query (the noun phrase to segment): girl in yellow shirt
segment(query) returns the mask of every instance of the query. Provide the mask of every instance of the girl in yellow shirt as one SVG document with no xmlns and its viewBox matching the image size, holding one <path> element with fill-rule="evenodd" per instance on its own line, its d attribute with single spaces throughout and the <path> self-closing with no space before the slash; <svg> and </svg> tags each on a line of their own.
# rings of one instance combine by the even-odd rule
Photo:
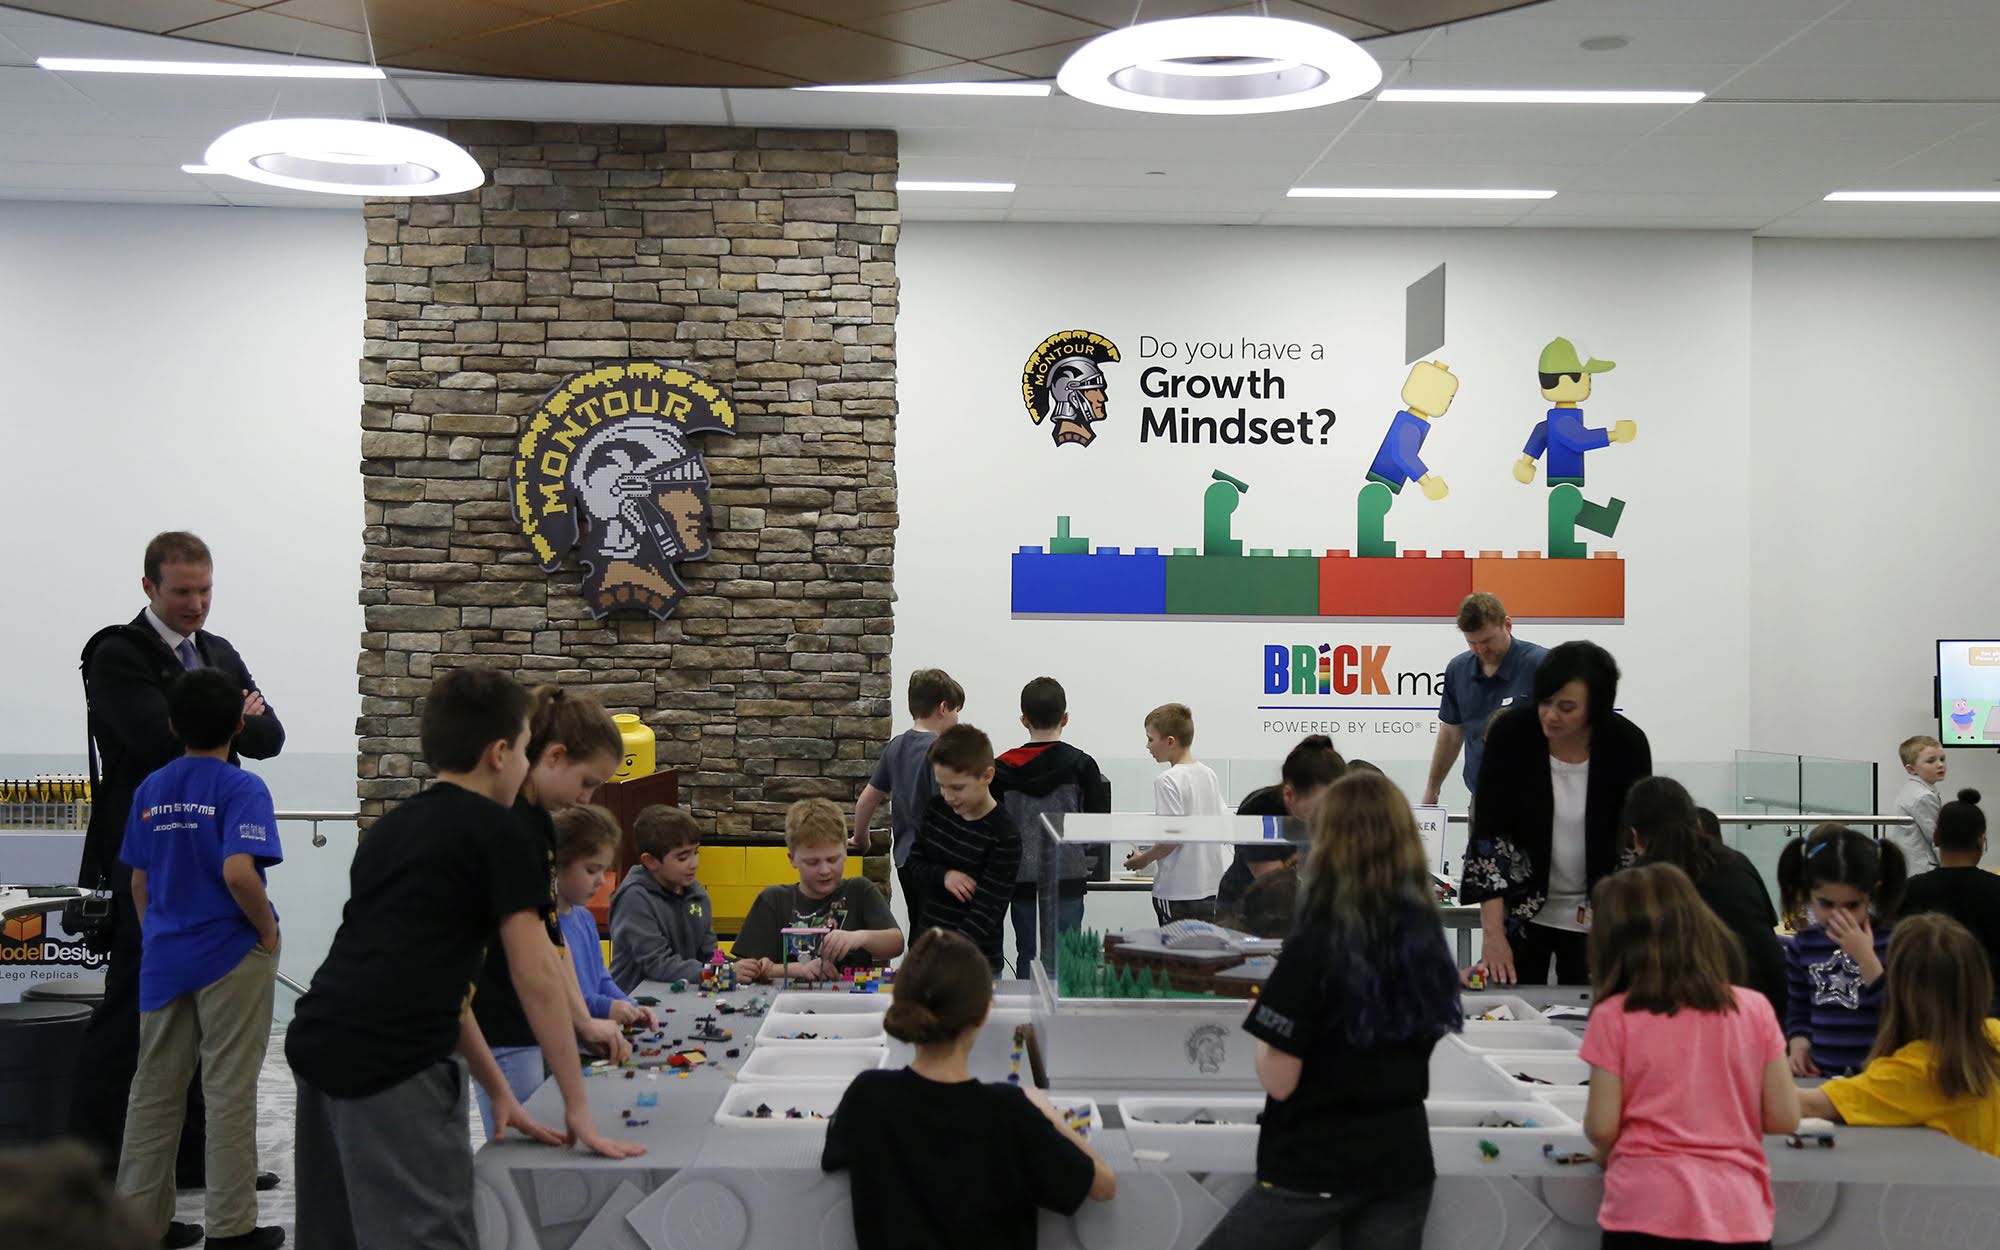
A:
<svg viewBox="0 0 2000 1250">
<path fill-rule="evenodd" d="M 1877 1039 L 1865 1069 L 1857 1076 L 1832 1080 L 1819 1089 L 1800 1090 L 1803 1113 L 1861 1126 L 1928 1126 L 1989 1155 L 2000 1156 L 2000 1021 L 1986 1017 L 1993 995 L 1993 975 L 1981 945 L 1960 923 L 1941 914 L 1922 914 L 1900 922 L 1890 943 L 1886 971 L 1886 998 Z"/>
</svg>

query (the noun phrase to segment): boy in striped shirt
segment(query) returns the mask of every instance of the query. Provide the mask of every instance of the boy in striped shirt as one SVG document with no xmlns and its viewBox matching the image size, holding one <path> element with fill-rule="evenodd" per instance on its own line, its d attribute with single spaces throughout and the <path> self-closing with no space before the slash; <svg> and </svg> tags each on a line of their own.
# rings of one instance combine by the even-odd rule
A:
<svg viewBox="0 0 2000 1250">
<path fill-rule="evenodd" d="M 1002 969 L 1003 928 L 1021 855 L 1020 834 L 991 794 L 996 759 L 988 736 L 974 727 L 961 724 L 943 731 L 931 748 L 930 759 L 938 789 L 925 814 L 923 830 L 906 867 L 922 881 L 925 894 L 923 925 L 957 931 L 977 944 L 997 975 Z"/>
</svg>

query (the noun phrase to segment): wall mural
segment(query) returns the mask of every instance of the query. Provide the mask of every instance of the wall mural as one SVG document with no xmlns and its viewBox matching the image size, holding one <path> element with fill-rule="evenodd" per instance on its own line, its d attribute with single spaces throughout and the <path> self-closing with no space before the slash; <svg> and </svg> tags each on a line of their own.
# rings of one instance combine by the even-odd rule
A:
<svg viewBox="0 0 2000 1250">
<path fill-rule="evenodd" d="M 689 367 L 641 361 L 609 365 L 569 378 L 550 392 L 526 423 L 514 462 L 513 512 L 546 572 L 555 572 L 571 550 L 581 548 L 583 599 L 595 618 L 644 611 L 657 619 L 668 616 L 687 593 L 676 565 L 705 558 L 711 550 L 710 477 L 693 435 L 702 430 L 734 434 L 737 416 L 723 392 Z"/>
<path fill-rule="evenodd" d="M 1529 486 L 1543 464 L 1549 504 L 1546 551 L 1399 550 L 1388 523 L 1406 485 L 1416 484 L 1425 504 L 1448 504 L 1449 486 L 1421 455 L 1457 398 L 1461 381 L 1441 359 L 1415 359 L 1357 498 L 1355 540 L 1351 549 L 1250 547 L 1233 531 L 1232 515 L 1253 483 L 1216 467 L 1202 493 L 1202 547 L 1094 547 L 1088 537 L 1073 533 L 1074 514 L 1056 517 L 1056 532 L 1041 545 L 1022 546 L 1012 557 L 1012 613 L 1027 618 L 1166 617 L 1217 619 L 1451 620 L 1464 596 L 1478 590 L 1498 594 L 1517 618 L 1609 622 L 1625 619 L 1625 564 L 1615 551 L 1589 549 L 1579 530 L 1610 538 L 1616 530 L 1626 502 L 1593 503 L 1584 496 L 1586 453 L 1635 438 L 1634 421 L 1587 426 L 1581 405 L 1592 396 L 1593 377 L 1613 370 L 1615 362 L 1582 356 L 1568 338 L 1554 337 L 1543 348 L 1533 370 L 1547 413 L 1533 425 L 1511 475 Z M 1120 359 L 1109 338 L 1091 331 L 1067 330 L 1050 335 L 1033 350 L 1023 374 L 1023 398 L 1034 421 L 1053 420 L 1055 445 L 1089 444 L 1113 413 L 1102 363 Z M 1300 409 L 1296 417 L 1253 413 L 1246 407 L 1221 418 L 1142 406 L 1140 439 L 1236 446 L 1325 444 L 1338 419 L 1330 408 Z M 1288 379 L 1271 367 L 1237 375 L 1189 374 L 1154 365 L 1138 378 L 1143 397 L 1284 401 Z M 1412 357 L 1443 346 L 1444 266 L 1439 266 L 1405 291 Z M 1318 359 L 1255 344 L 1245 343 L 1244 359 Z M 1166 355 L 1165 344 L 1142 351 L 1142 356 Z"/>
</svg>

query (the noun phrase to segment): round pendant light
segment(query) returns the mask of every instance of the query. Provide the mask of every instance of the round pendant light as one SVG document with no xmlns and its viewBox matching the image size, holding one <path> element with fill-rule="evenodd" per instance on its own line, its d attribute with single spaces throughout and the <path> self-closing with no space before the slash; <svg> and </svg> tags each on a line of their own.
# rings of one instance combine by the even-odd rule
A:
<svg viewBox="0 0 2000 1250">
<path fill-rule="evenodd" d="M 225 174 L 249 181 L 296 190 L 374 197 L 407 197 L 445 195 L 481 187 L 485 174 L 468 151 L 438 134 L 388 123 L 347 119 L 280 118 L 238 126 L 217 138 L 206 151 L 204 172 Z"/>
<path fill-rule="evenodd" d="M 1107 33 L 1080 47 L 1063 66 L 1056 81 L 1065 94 L 1107 107 L 1164 113 L 1230 115 L 1294 110 L 1321 106 L 1352 98 L 1375 87 L 1382 79 L 1379 63 L 1356 43 L 1329 29 L 1301 21 L 1251 16 L 1207 16 L 1143 23 Z"/>
</svg>

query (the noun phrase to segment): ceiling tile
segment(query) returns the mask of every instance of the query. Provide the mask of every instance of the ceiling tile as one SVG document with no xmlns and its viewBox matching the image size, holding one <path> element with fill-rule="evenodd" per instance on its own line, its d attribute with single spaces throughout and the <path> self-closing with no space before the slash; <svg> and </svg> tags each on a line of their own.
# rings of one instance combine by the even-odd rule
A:
<svg viewBox="0 0 2000 1250">
<path fill-rule="evenodd" d="M 1924 101 L 1991 100 L 1995 93 L 1995 69 L 1991 58 L 1979 61 L 1950 61 L 1942 58 L 1931 65 L 1791 65 L 1768 63 L 1750 67 L 1728 85 L 1725 94 L 1730 97 L 1798 101 L 1912 100 Z"/>
<path fill-rule="evenodd" d="M 1658 128 L 1666 119 L 1659 108 L 1647 106 L 1605 107 L 1387 103 L 1370 101 L 1353 126 L 1351 133 L 1403 135 L 1416 145 L 1427 141 L 1429 136 L 1567 136 L 1583 150 L 1599 155 L 1621 138 L 1633 138 Z"/>
<path fill-rule="evenodd" d="M 1090 40 L 1071 40 L 1041 48 L 1028 50 L 987 58 L 986 63 L 1026 78 L 1053 81 L 1059 74 L 1063 65 L 1076 50 Z"/>
<path fill-rule="evenodd" d="M 1324 11 L 1390 30 L 1405 30 L 1457 22 L 1492 14 L 1504 8 L 1534 5 L 1535 0 L 1307 0 L 1306 4 L 1299 6 Z"/>
<path fill-rule="evenodd" d="M 936 4 L 850 24 L 871 33 L 966 60 L 987 60 L 1013 52 L 1039 48 L 1067 40 L 1088 38 L 1102 32 L 1101 28 L 1046 9 L 1034 8 L 1008 0 L 943 0 Z"/>
<path fill-rule="evenodd" d="M 721 91 L 714 89 L 653 87 L 439 78 L 398 77 L 397 84 L 423 116 L 435 118 L 472 118 L 498 120 L 540 120 L 557 118 L 579 122 L 622 122 L 641 124 L 727 125 L 730 120 Z"/>
<path fill-rule="evenodd" d="M 1992 63 L 1995 48 L 2000 46 L 2000 19 L 1990 7 L 1984 16 L 1953 19 L 1837 20 L 1820 21 L 1769 56 L 1772 65 L 1913 66 L 1947 63 Z"/>
<path fill-rule="evenodd" d="M 519 10 L 485 0 L 452 0 L 448 3 L 412 4 L 373 0 L 368 4 L 366 29 L 371 29 L 379 45 L 393 43 L 407 47 L 428 46 L 532 21 L 534 17 Z M 364 28 L 361 0 L 282 0 L 261 11 L 266 14 L 304 20 L 350 32 L 361 32 Z M 194 37 L 205 37 L 199 29 L 183 32 Z"/>
<path fill-rule="evenodd" d="M 1201 142 L 1191 142 L 1189 135 L 1169 129 L 1122 130 L 1110 128 L 1116 121 L 1107 117 L 1098 123 L 1104 128 L 1076 129 L 1051 127 L 1035 148 L 1035 155 L 1076 161 L 1091 158 L 1143 160 L 1153 165 L 1169 164 L 1176 167 L 1202 169 L 1224 152 L 1228 159 L 1289 162 L 1302 169 L 1325 153 L 1332 136 L 1316 131 L 1252 130 L 1229 133 L 1222 142 L 1206 135 Z"/>
<path fill-rule="evenodd" d="M 662 76 L 689 87 L 724 81 L 760 80 L 770 86 L 791 85 L 784 76 L 748 69 L 693 53 L 664 48 L 563 21 L 552 21 L 471 38 L 455 44 L 453 50 L 474 58 L 509 64 L 541 64 L 549 67 L 552 77 L 563 78 L 562 67 L 587 68 L 603 81 L 656 83 Z"/>
<path fill-rule="evenodd" d="M 1525 215 L 1526 220 L 1573 218 L 1609 218 L 1624 215 L 1645 215 L 1654 219 L 1695 220 L 1719 217 L 1770 219 L 1795 211 L 1817 197 L 1780 193 L 1704 193 L 1700 194 L 1585 192 L 1567 190 L 1552 200 L 1533 204 Z"/>
<path fill-rule="evenodd" d="M 924 72 L 901 75 L 883 81 L 913 84 L 932 83 L 973 82 L 1016 79 L 1018 75 L 980 62 L 966 61 L 955 61 Z"/>
<path fill-rule="evenodd" d="M 1326 155 L 1329 163 L 1393 165 L 1419 167 L 1437 165 L 1449 168 L 1485 162 L 1535 165 L 1590 166 L 1602 158 L 1593 145 L 1578 143 L 1573 136 L 1561 134 L 1457 134 L 1427 135 L 1419 139 L 1408 135 L 1367 133 L 1356 130 L 1341 136 Z"/>
<path fill-rule="evenodd" d="M 1764 138 L 1790 141 L 1885 138 L 1914 143 L 1935 141 L 2000 117 L 2000 107 L 1992 104 L 1929 103 L 1925 104 L 1749 102 L 1703 102 L 1661 123 L 1657 137 Z"/>
<path fill-rule="evenodd" d="M 1321 133 L 1330 141 L 1369 106 L 1366 101 L 1346 101 L 1321 107 L 1251 116 L 1190 116 L 1111 108 L 1092 104 L 1065 95 L 1058 91 L 1047 99 L 1048 111 L 1044 122 L 1053 132 L 1074 128 L 1110 128 L 1169 131 L 1179 134 L 1192 152 L 1220 151 L 1245 136 L 1277 131 Z"/>
<path fill-rule="evenodd" d="M 937 129 L 899 128 L 898 133 L 899 158 L 905 166 L 918 159 L 1026 158 L 1035 145 L 1036 135 L 1032 129 L 993 129 L 971 128 Z"/>
<path fill-rule="evenodd" d="M 1526 67 L 1552 62 L 1585 60 L 1615 81 L 1626 68 L 1641 65 L 1749 65 L 1804 29 L 1808 22 L 1741 18 L 1725 20 L 1628 20 L 1607 31 L 1603 19 L 1536 16 L 1532 10 L 1521 10 L 1437 30 L 1422 46 L 1420 61 L 1478 61 Z M 1624 48 L 1605 52 L 1584 52 L 1579 46 L 1583 39 L 1607 34 L 1624 35 L 1632 41 Z"/>
<path fill-rule="evenodd" d="M 1265 211 L 1284 202 L 1282 190 L 1275 188 L 1172 188 L 1150 189 L 1115 187 L 1056 187 L 1027 184 L 1014 191 L 1012 207 L 1019 209 L 1060 209 L 1083 203 L 1100 209 L 1166 212 L 1215 211 L 1250 213 Z"/>
<path fill-rule="evenodd" d="M 99 203 L 145 203 L 224 206 L 221 198 L 209 190 L 137 190 L 102 188 L 67 188 L 0 185 L 0 199 L 14 201 L 75 202 L 81 200 Z"/>
<path fill-rule="evenodd" d="M 1128 224 L 1142 226 L 1171 225 L 1223 225 L 1246 226 L 1257 224 L 1259 215 L 1255 213 L 1201 212 L 1197 213 L 1124 211 L 1114 212 L 1090 209 L 1052 210 L 1016 209 L 1008 214 L 1008 221 L 1053 223 L 1070 222 L 1090 222 Z"/>
<path fill-rule="evenodd" d="M 944 0 L 838 0 L 839 22 L 851 26 L 867 21 L 926 7 L 944 2 Z M 752 0 L 762 7 L 813 17 L 825 18 L 829 12 L 829 0 Z"/>
<path fill-rule="evenodd" d="M 267 11 L 249 11 L 177 30 L 177 37 L 204 42 L 263 49 L 284 56 L 304 56 L 366 63 L 372 54 L 369 40 L 360 34 Z M 387 56 L 403 50 L 408 46 L 402 41 L 378 35 L 372 51 Z"/>
<path fill-rule="evenodd" d="M 135 4 L 130 0 L 25 0 L 18 7 L 83 22 L 109 22 L 133 30 L 161 33 L 189 24 L 240 12 L 247 6 L 228 0 L 147 0 L 142 4 Z"/>
<path fill-rule="evenodd" d="M 1055 187 L 1113 187 L 1147 189 L 1180 189 L 1287 190 L 1295 183 L 1301 164 L 1294 162 L 1212 161 L 1177 163 L 1173 161 L 1092 159 L 1047 159 L 1039 155 L 1028 162 L 1020 180 L 1025 184 Z M 930 176 L 906 172 L 915 165 L 905 157 L 906 177 Z"/>
<path fill-rule="evenodd" d="M 931 96 L 731 89 L 728 96 L 738 122 L 751 125 L 870 126 L 894 128 L 906 125 L 938 127 L 966 126 L 975 128 L 1036 127 L 1046 118 L 1051 101 L 1047 98 Z"/>
<path fill-rule="evenodd" d="M 137 75 L 69 75 L 72 86 L 105 109 L 138 122 L 151 123 L 160 109 L 162 89 L 173 92 L 173 112 L 181 115 L 206 114 L 235 118 L 235 124 L 259 120 L 271 115 L 300 116 L 363 117 L 378 113 L 378 84 L 369 81 L 188 77 L 171 79 L 172 86 L 164 89 L 160 79 Z"/>
</svg>

